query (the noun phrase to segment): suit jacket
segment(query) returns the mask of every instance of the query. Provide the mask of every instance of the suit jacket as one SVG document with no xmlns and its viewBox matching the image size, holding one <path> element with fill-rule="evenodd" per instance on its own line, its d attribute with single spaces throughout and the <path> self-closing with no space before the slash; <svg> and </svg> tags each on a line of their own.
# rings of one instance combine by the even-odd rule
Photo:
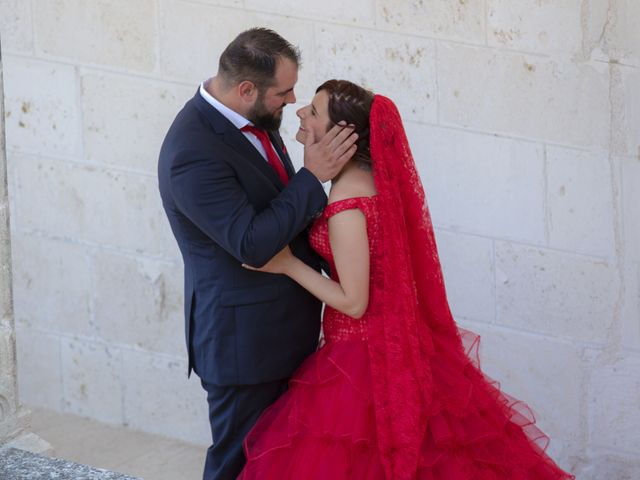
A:
<svg viewBox="0 0 640 480">
<path fill-rule="evenodd" d="M 159 185 L 163 205 L 184 260 L 185 329 L 189 360 L 189 373 L 194 369 L 201 379 L 217 385 L 255 384 L 288 377 L 302 361 L 317 348 L 320 324 L 321 303 L 287 276 L 245 270 L 241 263 L 260 267 L 289 243 L 295 255 L 314 268 L 319 270 L 319 259 L 309 246 L 307 232 L 310 222 L 325 208 L 327 197 L 319 181 L 304 167 L 296 174 L 278 132 L 270 132 L 271 139 L 291 178 L 286 188 L 271 167 L 239 130 L 197 93 L 179 112 L 167 133 L 160 152 L 158 169 Z"/>
</svg>

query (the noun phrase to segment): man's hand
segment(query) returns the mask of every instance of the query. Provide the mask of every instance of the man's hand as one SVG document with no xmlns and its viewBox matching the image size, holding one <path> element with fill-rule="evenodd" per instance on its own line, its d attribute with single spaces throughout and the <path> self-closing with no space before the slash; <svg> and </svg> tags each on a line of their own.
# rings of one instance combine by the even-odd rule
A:
<svg viewBox="0 0 640 480">
<path fill-rule="evenodd" d="M 329 130 L 320 141 L 316 142 L 312 131 L 308 130 L 306 134 L 304 150 L 304 166 L 310 171 L 322 182 L 328 181 L 335 177 L 341 170 L 348 160 L 352 158 L 356 151 L 357 147 L 355 144 L 359 135 L 353 132 L 353 126 L 346 126 L 346 122 L 342 121 Z"/>
</svg>

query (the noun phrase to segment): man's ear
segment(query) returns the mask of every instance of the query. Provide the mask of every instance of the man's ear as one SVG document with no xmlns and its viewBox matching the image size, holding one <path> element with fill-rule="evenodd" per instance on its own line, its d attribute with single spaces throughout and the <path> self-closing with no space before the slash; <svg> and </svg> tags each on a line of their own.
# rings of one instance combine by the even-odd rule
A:
<svg viewBox="0 0 640 480">
<path fill-rule="evenodd" d="M 239 96 L 244 102 L 249 103 L 254 103 L 255 100 L 258 94 L 258 90 L 255 84 L 250 81 L 246 80 L 239 83 L 236 88 Z"/>
</svg>

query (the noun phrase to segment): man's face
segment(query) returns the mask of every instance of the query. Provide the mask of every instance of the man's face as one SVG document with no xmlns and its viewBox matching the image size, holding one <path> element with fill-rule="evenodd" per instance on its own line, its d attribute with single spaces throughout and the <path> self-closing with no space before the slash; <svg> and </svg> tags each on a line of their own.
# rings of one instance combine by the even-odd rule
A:
<svg viewBox="0 0 640 480">
<path fill-rule="evenodd" d="M 278 130 L 281 124 L 283 108 L 288 104 L 295 103 L 296 99 L 294 91 L 294 87 L 298 78 L 298 67 L 294 62 L 287 58 L 283 58 L 278 61 L 273 84 L 265 89 L 259 89 L 255 103 L 249 112 L 247 117 L 256 127 L 268 130 Z"/>
</svg>

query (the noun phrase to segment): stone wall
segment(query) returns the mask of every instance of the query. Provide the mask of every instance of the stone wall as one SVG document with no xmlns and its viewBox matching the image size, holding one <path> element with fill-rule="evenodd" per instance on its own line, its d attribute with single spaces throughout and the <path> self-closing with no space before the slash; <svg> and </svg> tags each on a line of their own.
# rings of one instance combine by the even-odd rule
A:
<svg viewBox="0 0 640 480">
<path fill-rule="evenodd" d="M 37 453 L 49 454 L 53 452 L 49 443 L 29 431 L 30 412 L 21 405 L 18 394 L 17 376 L 15 322 L 13 307 L 11 240 L 10 217 L 10 205 L 8 192 L 6 154 L 5 149 L 5 124 L 2 51 L 0 46 L 0 454 L 3 449 L 13 447 Z"/>
<path fill-rule="evenodd" d="M 366 0 L 310 2 L 287 0 L 155 0 L 95 2 L 76 0 L 0 0 L 0 31 L 5 48 L 6 115 L 9 180 L 13 218 L 15 312 L 17 321 L 20 392 L 24 402 L 205 444 L 208 438 L 205 398 L 195 378 L 187 382 L 181 311 L 181 262 L 159 202 L 154 169 L 160 142 L 177 109 L 194 93 L 199 82 L 214 73 L 220 50 L 242 29 L 256 25 L 270 26 L 301 47 L 304 57 L 297 94 L 300 106 L 309 100 L 316 85 L 327 78 L 343 76 L 395 98 L 404 117 L 435 221 L 452 309 L 461 324 L 482 334 L 484 367 L 510 393 L 528 401 L 537 412 L 540 425 L 552 437 L 551 452 L 582 478 L 622 478 L 640 470 L 637 447 L 640 442 L 640 161 L 640 3 L 633 0 L 514 0 L 420 1 Z M 297 129 L 296 106 L 286 108 L 284 137 L 299 166 L 303 150 L 292 140 Z"/>
<path fill-rule="evenodd" d="M 12 281 L 9 214 L 9 204 L 7 183 L 5 145 L 3 103 L 4 99 L 2 57 L 1 44 L 0 47 L 0 445 L 20 434 L 24 426 L 20 420 L 17 387 L 17 377 L 15 343 L 15 334 L 12 297 Z"/>
</svg>

